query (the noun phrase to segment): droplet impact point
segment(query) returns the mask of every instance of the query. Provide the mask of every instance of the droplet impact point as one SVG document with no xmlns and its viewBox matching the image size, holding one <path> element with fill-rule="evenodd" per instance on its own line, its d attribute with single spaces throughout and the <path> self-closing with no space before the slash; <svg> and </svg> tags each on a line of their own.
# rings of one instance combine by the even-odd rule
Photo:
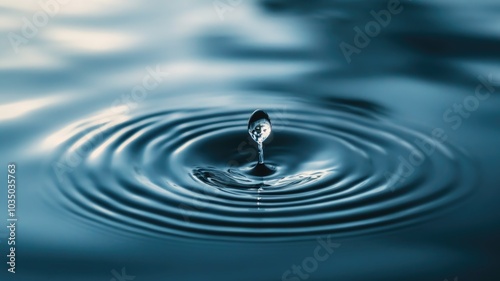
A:
<svg viewBox="0 0 500 281">
<path fill-rule="evenodd" d="M 271 121 L 268 114 L 264 110 L 256 109 L 252 114 L 248 122 L 248 131 L 252 139 L 256 142 L 258 146 L 259 154 L 258 164 L 253 168 L 252 174 L 262 176 L 273 174 L 274 170 L 264 164 L 264 159 L 263 142 L 268 138 L 272 131 L 272 126 Z"/>
<path fill-rule="evenodd" d="M 261 110 L 255 110 L 252 114 L 248 122 L 248 131 L 252 139 L 258 144 L 259 152 L 259 164 L 264 164 L 263 142 L 268 138 L 271 133 L 272 129 L 271 121 L 267 113 Z"/>
</svg>

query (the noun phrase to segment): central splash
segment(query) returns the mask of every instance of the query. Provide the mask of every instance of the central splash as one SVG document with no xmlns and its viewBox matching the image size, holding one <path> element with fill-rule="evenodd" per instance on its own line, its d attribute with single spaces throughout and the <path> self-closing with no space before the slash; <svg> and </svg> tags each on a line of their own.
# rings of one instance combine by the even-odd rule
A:
<svg viewBox="0 0 500 281">
<path fill-rule="evenodd" d="M 261 110 L 255 110 L 252 114 L 248 122 L 248 131 L 253 140 L 258 144 L 259 153 L 259 157 L 258 164 L 264 164 L 263 142 L 268 138 L 272 131 L 272 127 L 270 119 L 267 113 Z"/>
<path fill-rule="evenodd" d="M 270 135 L 272 131 L 272 126 L 271 121 L 268 114 L 264 110 L 256 109 L 252 114 L 248 122 L 248 132 L 253 140 L 257 143 L 259 156 L 257 165 L 252 169 L 252 174 L 260 176 L 264 176 L 272 174 L 274 171 L 273 169 L 264 164 L 264 158 L 263 143 Z"/>
</svg>

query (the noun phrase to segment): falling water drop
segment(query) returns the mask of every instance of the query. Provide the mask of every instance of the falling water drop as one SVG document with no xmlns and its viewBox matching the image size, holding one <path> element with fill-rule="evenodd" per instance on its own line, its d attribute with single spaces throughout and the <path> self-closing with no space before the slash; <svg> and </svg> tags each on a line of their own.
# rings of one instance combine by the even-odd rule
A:
<svg viewBox="0 0 500 281">
<path fill-rule="evenodd" d="M 272 129 L 271 121 L 268 114 L 260 109 L 254 111 L 249 119 L 248 124 L 248 131 L 252 139 L 257 143 L 258 147 L 259 155 L 258 162 L 249 173 L 253 175 L 261 177 L 268 176 L 272 174 L 276 171 L 275 167 L 268 165 L 264 164 L 264 159 L 263 142 L 270 136 Z"/>
<path fill-rule="evenodd" d="M 258 164 L 264 164 L 264 160 L 263 143 L 268 137 L 271 133 L 272 127 L 270 119 L 267 113 L 261 110 L 255 110 L 251 116 L 248 122 L 248 131 L 253 140 L 258 144 L 259 153 L 259 157 Z"/>
</svg>

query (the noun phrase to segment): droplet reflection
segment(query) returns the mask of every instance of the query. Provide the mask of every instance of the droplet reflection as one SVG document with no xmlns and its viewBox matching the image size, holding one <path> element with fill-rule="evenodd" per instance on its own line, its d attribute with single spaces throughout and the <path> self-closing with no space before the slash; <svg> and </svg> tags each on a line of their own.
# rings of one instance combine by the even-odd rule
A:
<svg viewBox="0 0 500 281">
<path fill-rule="evenodd" d="M 261 110 L 257 110 L 253 112 L 253 113 L 248 122 L 248 131 L 253 140 L 258 143 L 259 155 L 259 159 L 258 164 L 264 164 L 263 142 L 268 138 L 272 131 L 272 127 L 270 119 L 267 113 Z"/>
</svg>

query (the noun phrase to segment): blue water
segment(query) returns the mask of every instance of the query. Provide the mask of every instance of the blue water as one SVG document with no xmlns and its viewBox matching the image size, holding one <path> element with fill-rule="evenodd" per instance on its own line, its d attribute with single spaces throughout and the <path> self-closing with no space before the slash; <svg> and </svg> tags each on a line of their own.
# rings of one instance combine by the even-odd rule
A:
<svg viewBox="0 0 500 281">
<path fill-rule="evenodd" d="M 1 4 L 0 117 L 2 166 L 0 196 L 2 221 L 7 224 L 7 164 L 15 162 L 17 182 L 16 274 L 8 273 L 8 228 L 0 229 L 1 280 L 385 280 L 500 280 L 500 242 L 499 183 L 500 61 L 499 4 L 495 1 L 350 1 L 239 1 L 65 2 L 2 2 Z M 266 169 L 258 165 L 258 146 L 248 133 L 248 120 L 256 108 L 268 112 L 273 131 L 263 143 Z"/>
</svg>

